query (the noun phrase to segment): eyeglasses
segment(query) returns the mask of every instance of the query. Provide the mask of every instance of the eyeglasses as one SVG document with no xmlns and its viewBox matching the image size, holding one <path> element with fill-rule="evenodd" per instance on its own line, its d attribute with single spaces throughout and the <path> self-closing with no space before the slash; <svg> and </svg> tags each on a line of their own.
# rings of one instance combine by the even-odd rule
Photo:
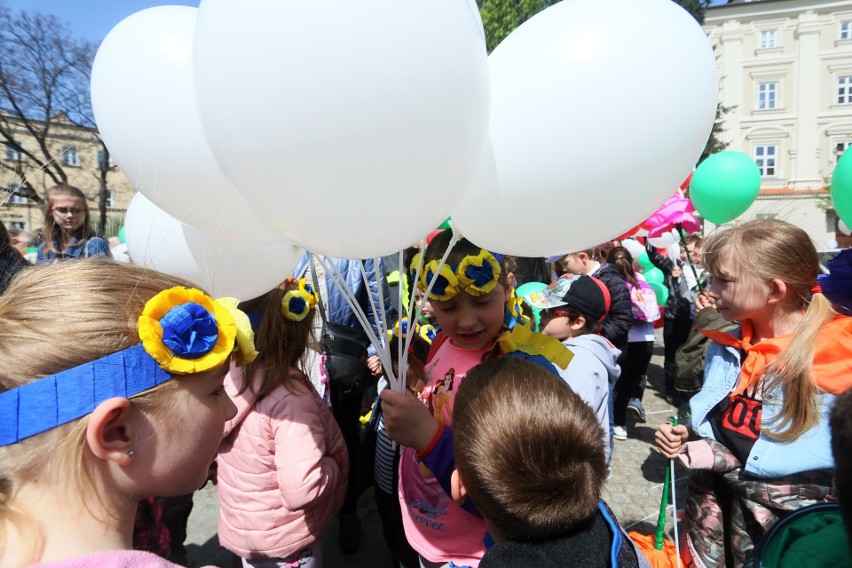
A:
<svg viewBox="0 0 852 568">
<path fill-rule="evenodd" d="M 71 214 L 76 215 L 83 213 L 83 209 L 79 208 L 59 207 L 53 207 L 53 211 L 63 215 L 71 213 Z"/>
</svg>

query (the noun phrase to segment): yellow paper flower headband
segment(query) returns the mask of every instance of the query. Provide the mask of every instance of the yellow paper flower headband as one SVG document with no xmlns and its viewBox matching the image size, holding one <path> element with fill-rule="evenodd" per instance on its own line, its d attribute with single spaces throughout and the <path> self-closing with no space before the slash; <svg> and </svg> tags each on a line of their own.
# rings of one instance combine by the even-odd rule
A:
<svg viewBox="0 0 852 568">
<path fill-rule="evenodd" d="M 128 398 L 151 389 L 179 375 L 204 372 L 221 366 L 233 352 L 237 364 L 249 363 L 257 356 L 248 317 L 236 308 L 237 301 L 231 298 L 214 300 L 199 290 L 178 286 L 161 292 L 148 301 L 138 319 L 138 332 L 141 343 L 100 358 L 0 393 L 0 446 L 9 445 L 90 414 L 101 402 L 113 397 Z"/>
<path fill-rule="evenodd" d="M 475 296 L 480 296 L 490 293 L 497 285 L 502 268 L 502 255 L 482 249 L 477 255 L 468 255 L 457 265 L 445 263 L 437 273 L 440 260 L 433 260 L 425 264 L 417 282 L 418 288 L 424 295 L 430 282 L 435 277 L 435 282 L 429 295 L 430 299 L 441 301 L 449 300 L 462 291 Z M 412 259 L 410 270 L 413 276 L 420 261 L 420 253 Z"/>
<path fill-rule="evenodd" d="M 395 337 L 403 340 L 407 337 L 409 326 L 409 320 L 405 317 L 395 323 L 392 329 L 387 331 L 388 340 L 391 340 Z M 416 335 L 423 339 L 428 343 L 431 344 L 434 338 L 438 334 L 436 329 L 433 325 L 416 323 L 415 322 L 413 330 Z"/>
<path fill-rule="evenodd" d="M 287 319 L 291 321 L 298 322 L 303 321 L 320 300 L 318 295 L 311 284 L 304 279 L 298 279 L 298 287 L 287 292 L 282 300 L 281 307 L 281 314 Z M 288 278 L 287 283 L 294 281 Z"/>
</svg>

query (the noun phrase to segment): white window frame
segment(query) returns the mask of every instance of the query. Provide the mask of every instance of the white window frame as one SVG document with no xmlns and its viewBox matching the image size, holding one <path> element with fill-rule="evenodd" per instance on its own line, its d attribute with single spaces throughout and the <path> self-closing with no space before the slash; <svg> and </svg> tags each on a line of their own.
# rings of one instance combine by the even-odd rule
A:
<svg viewBox="0 0 852 568">
<path fill-rule="evenodd" d="M 101 167 L 104 160 L 105 152 L 103 149 L 97 151 L 97 163 L 99 168 Z M 108 169 L 115 167 L 116 163 L 113 158 L 111 153 L 109 155 L 108 163 L 106 164 Z"/>
<path fill-rule="evenodd" d="M 759 169 L 762 178 L 771 178 L 778 177 L 778 168 L 779 144 L 760 144 L 754 146 L 754 151 L 753 158 Z"/>
<path fill-rule="evenodd" d="M 758 95 L 757 106 L 757 110 L 776 110 L 778 107 L 778 82 L 775 81 L 758 82 L 757 95 Z"/>
<path fill-rule="evenodd" d="M 18 229 L 22 231 L 27 231 L 27 221 L 17 220 L 7 220 L 8 229 Z"/>
<path fill-rule="evenodd" d="M 760 30 L 759 32 L 758 49 L 773 49 L 778 47 L 778 29 L 767 29 L 765 30 Z"/>
<path fill-rule="evenodd" d="M 852 40 L 852 20 L 845 20 L 840 22 L 839 28 L 838 37 L 840 41 L 845 41 Z"/>
<path fill-rule="evenodd" d="M 5 159 L 11 161 L 15 161 L 19 162 L 24 160 L 24 156 L 22 152 L 12 147 L 12 145 L 8 142 L 6 142 L 5 145 L 6 150 L 5 155 Z M 16 141 L 18 145 L 22 147 L 21 143 Z"/>
<path fill-rule="evenodd" d="M 106 194 L 105 206 L 108 210 L 115 207 L 114 201 L 115 197 L 115 191 L 112 189 L 107 189 Z"/>
<path fill-rule="evenodd" d="M 62 165 L 70 167 L 79 167 L 80 165 L 79 150 L 74 146 L 68 146 L 62 149 Z"/>
<path fill-rule="evenodd" d="M 842 75 L 837 77 L 837 97 L 836 102 L 841 105 L 852 104 L 852 75 Z"/>
<path fill-rule="evenodd" d="M 839 160 L 843 154 L 852 144 L 852 140 L 842 140 L 835 143 L 833 150 L 835 156 L 835 160 Z"/>
</svg>

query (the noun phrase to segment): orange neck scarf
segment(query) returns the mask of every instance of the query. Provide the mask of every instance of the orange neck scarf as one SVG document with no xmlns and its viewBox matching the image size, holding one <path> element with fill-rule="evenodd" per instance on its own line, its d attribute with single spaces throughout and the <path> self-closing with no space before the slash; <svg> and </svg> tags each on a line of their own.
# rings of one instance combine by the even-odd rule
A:
<svg viewBox="0 0 852 568">
<path fill-rule="evenodd" d="M 833 394 L 838 394 L 852 387 L 852 317 L 839 316 L 832 319 L 821 328 L 815 343 L 813 365 L 813 374 L 818 387 Z M 732 394 L 740 394 L 763 377 L 767 368 L 790 343 L 792 335 L 762 340 L 752 344 L 753 326 L 751 320 L 744 320 L 741 325 L 742 339 L 717 330 L 699 330 L 707 337 L 717 343 L 743 350 L 746 354 L 742 364 L 739 381 Z"/>
</svg>

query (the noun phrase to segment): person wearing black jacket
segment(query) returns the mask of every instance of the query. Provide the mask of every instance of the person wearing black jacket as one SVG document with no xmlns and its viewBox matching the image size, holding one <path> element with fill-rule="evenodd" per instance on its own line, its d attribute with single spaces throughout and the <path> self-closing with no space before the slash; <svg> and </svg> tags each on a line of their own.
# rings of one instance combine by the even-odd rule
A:
<svg viewBox="0 0 852 568">
<path fill-rule="evenodd" d="M 675 406 L 679 405 L 679 395 L 675 388 L 673 371 L 675 354 L 678 348 L 686 342 L 693 322 L 692 300 L 688 296 L 688 286 L 679 262 L 663 256 L 651 244 L 646 241 L 646 249 L 651 263 L 664 273 L 664 282 L 669 292 L 669 296 L 665 307 L 664 322 L 664 361 L 665 395 L 667 402 Z"/>
<path fill-rule="evenodd" d="M 0 222 L 0 294 L 4 293 L 10 282 L 13 276 L 22 269 L 31 265 L 12 245 L 8 232 L 4 224 Z"/>
</svg>

